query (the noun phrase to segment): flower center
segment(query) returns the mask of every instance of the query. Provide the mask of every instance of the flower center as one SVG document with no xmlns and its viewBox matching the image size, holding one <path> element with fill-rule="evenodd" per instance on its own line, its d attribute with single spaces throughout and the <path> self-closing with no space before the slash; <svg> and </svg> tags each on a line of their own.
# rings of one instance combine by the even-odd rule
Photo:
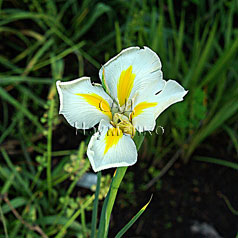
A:
<svg viewBox="0 0 238 238">
<path fill-rule="evenodd" d="M 130 121 L 127 116 L 124 115 L 120 113 L 114 113 L 113 118 L 111 122 L 111 123 L 115 128 L 119 128 L 123 133 L 130 134 L 132 138 L 133 137 L 134 137 L 136 131 L 135 128 Z"/>
</svg>

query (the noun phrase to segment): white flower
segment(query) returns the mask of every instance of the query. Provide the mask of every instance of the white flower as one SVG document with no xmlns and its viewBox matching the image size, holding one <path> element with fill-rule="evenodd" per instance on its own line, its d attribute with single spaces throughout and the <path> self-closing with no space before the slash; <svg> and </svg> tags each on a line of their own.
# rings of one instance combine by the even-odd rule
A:
<svg viewBox="0 0 238 238">
<path fill-rule="evenodd" d="M 142 50 L 138 47 L 131 47 L 122 51 L 116 56 L 106 63 L 99 71 L 99 76 L 103 85 L 96 84 L 92 85 L 89 77 L 84 77 L 68 82 L 57 82 L 57 88 L 60 98 L 60 109 L 59 113 L 64 115 L 70 125 L 79 129 L 88 129 L 93 127 L 99 123 L 98 131 L 92 137 L 88 145 L 87 154 L 93 169 L 95 172 L 109 168 L 133 165 L 137 160 L 137 150 L 133 140 L 134 132 L 152 131 L 155 127 L 157 117 L 167 108 L 171 105 L 177 102 L 182 101 L 187 92 L 180 84 L 173 80 L 164 81 L 162 73 L 160 60 L 156 53 L 145 46 Z"/>
</svg>

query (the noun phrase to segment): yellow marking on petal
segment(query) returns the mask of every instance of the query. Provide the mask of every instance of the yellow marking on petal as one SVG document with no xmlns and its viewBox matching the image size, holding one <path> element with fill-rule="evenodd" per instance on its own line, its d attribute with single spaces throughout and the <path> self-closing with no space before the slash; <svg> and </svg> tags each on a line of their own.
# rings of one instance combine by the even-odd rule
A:
<svg viewBox="0 0 238 238">
<path fill-rule="evenodd" d="M 104 156 L 110 148 L 117 145 L 117 144 L 122 137 L 123 135 L 122 131 L 118 128 L 115 128 L 113 127 L 108 130 L 106 135 L 105 136 L 105 143 L 106 145 L 104 151 Z"/>
<path fill-rule="evenodd" d="M 105 99 L 98 95 L 94 93 L 86 94 L 79 94 L 75 94 L 84 98 L 83 99 L 91 105 L 93 106 L 109 117 L 111 119 L 112 119 L 112 115 L 111 113 L 109 104 Z"/>
<path fill-rule="evenodd" d="M 155 107 L 158 103 L 154 102 L 155 103 L 146 102 L 142 102 L 137 105 L 135 107 L 133 111 L 130 115 L 130 120 L 131 120 L 135 117 L 139 115 L 144 112 L 144 110 L 151 107 Z"/>
<path fill-rule="evenodd" d="M 136 75 L 133 73 L 132 72 L 132 66 L 129 66 L 127 69 L 122 71 L 118 82 L 117 85 L 117 95 L 119 102 L 120 106 L 122 106 L 125 104 L 129 97 L 132 89 L 133 88 L 134 80 Z"/>
</svg>

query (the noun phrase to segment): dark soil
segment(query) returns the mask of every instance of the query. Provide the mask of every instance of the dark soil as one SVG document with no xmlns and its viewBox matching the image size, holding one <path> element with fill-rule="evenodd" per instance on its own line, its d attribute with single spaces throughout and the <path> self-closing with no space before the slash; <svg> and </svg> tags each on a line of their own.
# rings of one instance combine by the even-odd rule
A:
<svg viewBox="0 0 238 238">
<path fill-rule="evenodd" d="M 114 237 L 118 230 L 124 226 L 148 201 L 152 193 L 154 197 L 144 213 L 126 234 L 124 237 L 163 238 L 167 238 L 176 237 L 180 238 L 187 237 L 210 237 L 199 234 L 195 234 L 191 232 L 191 226 L 196 221 L 200 223 L 206 223 L 212 226 L 218 233 L 222 237 L 236 237 L 238 230 L 238 216 L 234 215 L 228 208 L 224 200 L 220 195 L 221 193 L 227 197 L 234 208 L 238 209 L 238 192 L 237 188 L 238 180 L 237 171 L 222 166 L 194 161 L 191 160 L 189 164 L 185 165 L 183 163 L 177 162 L 174 166 L 162 179 L 162 185 L 159 191 L 153 188 L 147 191 L 140 191 L 136 192 L 137 204 L 140 204 L 136 207 L 130 207 L 122 208 L 117 205 L 114 207 L 113 218 L 113 224 L 111 230 L 112 237 Z M 136 172 L 138 164 L 130 168 Z"/>
</svg>

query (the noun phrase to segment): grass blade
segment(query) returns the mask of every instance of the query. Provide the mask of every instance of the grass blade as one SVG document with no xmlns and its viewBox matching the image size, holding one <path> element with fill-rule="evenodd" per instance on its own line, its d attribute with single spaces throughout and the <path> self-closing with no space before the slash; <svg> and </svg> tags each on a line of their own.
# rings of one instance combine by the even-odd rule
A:
<svg viewBox="0 0 238 238">
<path fill-rule="evenodd" d="M 220 56 L 220 57 L 203 80 L 201 84 L 203 86 L 207 84 L 218 75 L 223 71 L 224 71 L 225 66 L 227 66 L 231 59 L 237 51 L 238 47 L 238 39 L 236 39 L 231 46 L 231 47 L 226 50 L 222 56 Z"/>
<path fill-rule="evenodd" d="M 192 82 L 194 85 L 200 77 L 205 68 L 205 66 L 208 60 L 208 58 L 211 52 L 214 40 L 217 27 L 217 21 L 214 23 L 208 38 L 204 49 L 201 55 L 198 60 L 199 60 L 197 64 L 194 73 L 193 71 Z"/>
<path fill-rule="evenodd" d="M 68 48 L 62 52 L 57 55 L 54 56 L 48 59 L 38 63 L 39 64 L 35 64 L 32 69 L 34 71 L 39 70 L 39 69 L 48 65 L 53 62 L 55 62 L 61 59 L 74 52 L 76 52 L 82 47 L 85 45 L 85 42 L 83 41 L 79 43 L 69 48 Z"/>
<path fill-rule="evenodd" d="M 5 159 L 6 162 L 8 166 L 13 172 L 15 176 L 24 189 L 27 194 L 31 196 L 32 194 L 29 188 L 27 183 L 24 180 L 16 169 L 14 165 L 12 163 L 9 157 L 6 152 L 2 147 L 1 149 L 0 149 L 4 159 Z"/>
<path fill-rule="evenodd" d="M 0 85 L 4 85 L 15 84 L 25 82 L 25 83 L 38 84 L 52 84 L 52 79 L 50 78 L 40 78 L 34 77 L 18 76 L 0 76 Z"/>
<path fill-rule="evenodd" d="M 238 139 L 237 134 L 236 132 L 238 131 L 231 130 L 233 129 L 227 126 L 225 124 L 224 127 L 223 127 L 229 136 L 230 136 L 231 140 L 232 141 L 234 146 L 237 153 L 238 156 Z"/>
<path fill-rule="evenodd" d="M 206 162 L 215 164 L 224 166 L 230 168 L 231 168 L 237 171 L 238 169 L 238 163 L 234 163 L 229 161 L 224 160 L 211 157 L 199 156 L 195 156 L 194 159 L 198 161 Z"/>
<path fill-rule="evenodd" d="M 15 116 L 12 121 L 12 122 L 8 128 L 4 130 L 3 131 L 0 137 L 0 145 L 2 144 L 5 139 L 14 129 L 19 118 L 19 116 Z"/>
<path fill-rule="evenodd" d="M 3 224 L 4 231 L 5 237 L 5 238 L 9 238 L 8 234 L 7 227 L 4 215 L 3 214 L 1 206 L 1 201 L 0 204 L 0 218 Z"/>
<path fill-rule="evenodd" d="M 8 191 L 12 184 L 15 177 L 13 173 L 9 176 L 8 177 L 8 181 L 7 179 L 2 187 L 1 191 L 1 195 L 2 194 L 8 193 Z"/>
<path fill-rule="evenodd" d="M 0 97 L 1 97 L 8 102 L 13 105 L 16 109 L 20 111 L 29 119 L 42 131 L 44 130 L 43 126 L 39 123 L 37 117 L 36 117 L 26 109 L 27 108 L 22 107 L 21 103 L 20 103 L 14 98 L 6 91 L 1 87 L 0 88 Z"/>
<path fill-rule="evenodd" d="M 122 46 L 121 33 L 119 23 L 120 22 L 116 21 L 115 24 L 116 39 L 116 44 L 117 52 L 120 52 L 122 50 Z"/>
<path fill-rule="evenodd" d="M 55 40 L 51 39 L 49 40 L 43 44 L 43 45 L 29 62 L 25 69 L 23 73 L 23 77 L 24 76 L 30 73 L 30 72 L 36 63 L 39 59 L 45 52 L 45 51 L 49 50 L 49 48 L 53 45 L 54 41 Z"/>
<path fill-rule="evenodd" d="M 15 198 L 14 198 L 10 201 L 13 208 L 16 209 L 20 207 L 25 206 L 27 204 L 27 200 L 25 198 L 21 197 L 17 197 Z M 6 213 L 11 212 L 11 208 L 7 205 L 9 204 L 5 204 L 2 206 L 2 210 L 3 214 L 8 214 Z"/>
<path fill-rule="evenodd" d="M 22 95 L 26 95 L 36 104 L 37 104 L 43 108 L 45 107 L 46 103 L 46 101 L 41 98 L 36 94 L 26 87 L 21 85 L 17 85 L 16 88 L 20 91 Z"/>
<path fill-rule="evenodd" d="M 210 122 L 201 129 L 195 136 L 192 140 L 186 153 L 184 157 L 185 158 L 185 162 L 187 162 L 190 156 L 197 146 L 208 136 L 218 128 L 228 119 L 234 115 L 237 111 L 238 110 L 237 97 L 234 97 L 234 98 L 225 104 L 215 115 Z"/>
<path fill-rule="evenodd" d="M 12 72 L 19 74 L 23 73 L 23 69 L 20 68 L 13 64 L 6 58 L 0 55 L 0 65 L 2 65 L 6 67 L 7 68 L 12 70 Z"/>
<path fill-rule="evenodd" d="M 152 195 L 148 203 L 142 208 L 140 210 L 127 224 L 127 225 L 122 228 L 115 237 L 116 238 L 121 238 L 127 231 L 137 220 L 144 212 L 145 211 L 147 207 L 150 203 L 152 199 Z"/>
<path fill-rule="evenodd" d="M 59 232 L 55 238 L 61 238 L 65 236 L 65 233 L 66 231 L 76 219 L 81 213 L 81 209 L 78 209 L 78 210 L 67 222 L 62 228 Z M 94 198 L 94 195 L 92 196 L 82 205 L 84 209 L 88 207 L 90 205 Z"/>
</svg>

